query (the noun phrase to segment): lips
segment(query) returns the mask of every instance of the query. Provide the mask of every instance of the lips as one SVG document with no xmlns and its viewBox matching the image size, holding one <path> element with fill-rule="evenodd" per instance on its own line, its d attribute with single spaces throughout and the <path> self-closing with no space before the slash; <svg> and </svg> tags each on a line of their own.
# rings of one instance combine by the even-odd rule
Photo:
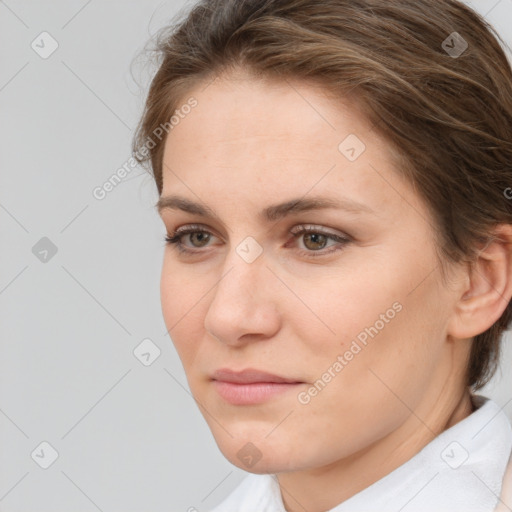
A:
<svg viewBox="0 0 512 512">
<path fill-rule="evenodd" d="M 248 369 L 238 372 L 228 369 L 219 369 L 213 373 L 212 380 L 226 382 L 236 384 L 270 383 L 285 383 L 292 384 L 302 382 L 295 379 L 291 379 L 253 369 Z"/>
<path fill-rule="evenodd" d="M 303 382 L 269 373 L 253 369 L 248 369 L 238 372 L 228 369 L 219 369 L 212 374 L 212 383 L 214 388 L 222 399 L 231 404 L 237 406 L 258 405 L 276 398 L 286 393 L 297 389 Z"/>
</svg>

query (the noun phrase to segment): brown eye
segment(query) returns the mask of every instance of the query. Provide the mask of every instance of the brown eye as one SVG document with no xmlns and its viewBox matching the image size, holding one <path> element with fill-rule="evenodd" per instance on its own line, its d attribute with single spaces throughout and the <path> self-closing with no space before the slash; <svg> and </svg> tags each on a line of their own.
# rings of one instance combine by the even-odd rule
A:
<svg viewBox="0 0 512 512">
<path fill-rule="evenodd" d="M 192 244 L 193 247 L 202 247 L 206 245 L 210 239 L 210 234 L 205 232 L 198 231 L 194 231 L 196 232 L 189 233 L 190 240 Z M 196 243 L 197 240 L 197 245 Z"/>
<path fill-rule="evenodd" d="M 328 240 L 327 236 L 320 233 L 305 233 L 303 239 L 304 245 L 307 249 L 314 250 L 320 250 L 324 248 Z"/>
<path fill-rule="evenodd" d="M 183 227 L 177 230 L 171 235 L 167 235 L 165 238 L 166 243 L 177 249 L 181 253 L 197 254 L 201 253 L 200 249 L 208 246 L 211 239 L 216 237 L 199 225 L 192 225 L 184 228 Z"/>
<path fill-rule="evenodd" d="M 299 225 L 294 227 L 290 232 L 298 243 L 299 247 L 299 253 L 303 256 L 319 257 L 328 255 L 344 248 L 352 241 L 348 235 L 344 235 L 328 232 L 322 226 L 308 225 Z"/>
</svg>

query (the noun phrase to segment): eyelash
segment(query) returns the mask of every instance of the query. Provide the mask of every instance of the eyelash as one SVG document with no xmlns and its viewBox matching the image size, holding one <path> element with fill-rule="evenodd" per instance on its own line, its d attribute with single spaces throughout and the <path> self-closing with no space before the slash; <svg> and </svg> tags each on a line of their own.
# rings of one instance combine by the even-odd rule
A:
<svg viewBox="0 0 512 512">
<path fill-rule="evenodd" d="M 310 233 L 319 234 L 326 236 L 328 240 L 332 240 L 339 243 L 337 246 L 333 246 L 328 250 L 321 249 L 316 251 L 300 249 L 299 251 L 300 255 L 315 257 L 326 256 L 345 248 L 343 247 L 352 241 L 348 236 L 342 236 L 327 232 L 320 228 L 309 225 L 300 225 L 289 233 L 296 239 L 302 235 Z M 189 234 L 200 233 L 212 234 L 207 230 L 200 226 L 190 226 L 176 231 L 171 235 L 165 235 L 165 243 L 173 246 L 182 254 L 196 255 L 203 252 L 201 249 L 193 250 L 187 248 L 181 241 L 182 237 Z"/>
</svg>

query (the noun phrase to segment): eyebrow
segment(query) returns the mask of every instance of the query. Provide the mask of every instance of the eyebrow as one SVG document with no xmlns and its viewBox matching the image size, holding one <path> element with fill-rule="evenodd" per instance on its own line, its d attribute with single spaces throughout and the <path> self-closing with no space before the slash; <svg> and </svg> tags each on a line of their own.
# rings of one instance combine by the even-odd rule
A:
<svg viewBox="0 0 512 512">
<path fill-rule="evenodd" d="M 308 198 L 297 198 L 278 204 L 269 206 L 262 210 L 259 215 L 261 219 L 271 222 L 276 221 L 294 213 L 325 209 L 339 209 L 354 213 L 366 213 L 375 214 L 376 212 L 366 205 L 347 198 L 333 198 L 316 196 Z M 155 206 L 160 214 L 163 210 L 180 210 L 208 218 L 214 219 L 221 223 L 221 220 L 215 212 L 206 205 L 192 201 L 184 197 L 175 195 L 161 196 Z"/>
</svg>

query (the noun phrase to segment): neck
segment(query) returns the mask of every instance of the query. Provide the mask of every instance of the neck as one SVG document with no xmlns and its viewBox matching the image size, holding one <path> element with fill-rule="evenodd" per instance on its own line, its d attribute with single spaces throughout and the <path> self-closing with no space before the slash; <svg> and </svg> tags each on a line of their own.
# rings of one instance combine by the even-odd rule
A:
<svg viewBox="0 0 512 512">
<path fill-rule="evenodd" d="M 465 388 L 450 399 L 439 397 L 427 404 L 423 404 L 397 429 L 363 450 L 347 458 L 333 463 L 326 467 L 279 474 L 278 479 L 285 508 L 289 512 L 323 512 L 331 509 L 363 490 L 393 471 L 410 459 L 442 432 L 469 416 L 474 410 L 469 389 Z"/>
</svg>

